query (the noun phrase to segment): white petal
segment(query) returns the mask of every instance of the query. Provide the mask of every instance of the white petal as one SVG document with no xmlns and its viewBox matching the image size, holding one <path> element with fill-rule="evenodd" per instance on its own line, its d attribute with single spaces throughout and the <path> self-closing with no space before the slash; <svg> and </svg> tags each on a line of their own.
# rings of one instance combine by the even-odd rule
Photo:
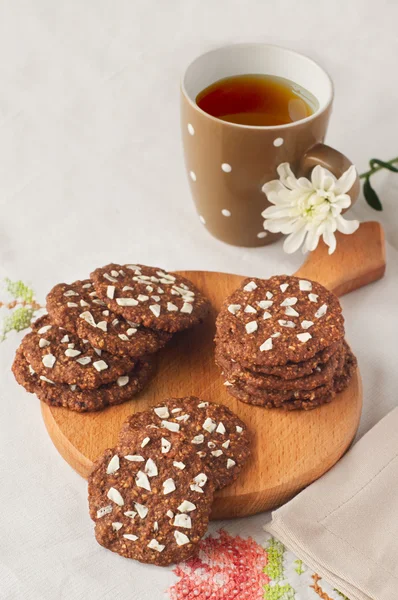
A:
<svg viewBox="0 0 398 600">
<path fill-rule="evenodd" d="M 298 230 L 290 234 L 285 240 L 283 247 L 284 251 L 289 254 L 294 252 L 298 250 L 298 249 L 302 244 L 306 235 L 306 230 L 304 226 L 301 226 Z"/>
<path fill-rule="evenodd" d="M 272 180 L 272 181 L 265 183 L 262 188 L 263 193 L 265 194 L 270 202 L 273 202 L 272 198 L 278 199 L 279 192 L 284 189 L 283 185 L 282 184 L 279 180 Z"/>
<path fill-rule="evenodd" d="M 317 190 L 324 190 L 325 172 L 325 170 L 319 165 L 318 165 L 312 170 L 311 177 L 311 181 L 314 189 Z"/>
<path fill-rule="evenodd" d="M 345 234 L 351 234 L 355 232 L 357 230 L 359 226 L 359 222 L 356 220 L 347 221 L 344 217 L 340 215 L 339 214 L 336 218 L 337 230 Z"/>
<path fill-rule="evenodd" d="M 325 230 L 323 237 L 324 242 L 329 246 L 329 250 L 328 251 L 329 255 L 331 254 L 335 251 L 336 247 L 336 240 L 335 236 L 333 232 L 329 230 Z"/>
<path fill-rule="evenodd" d="M 270 206 L 262 212 L 262 216 L 267 219 L 268 218 L 272 218 L 274 219 L 279 218 L 283 218 L 287 217 L 296 216 L 297 210 L 289 206 Z"/>
<path fill-rule="evenodd" d="M 313 189 L 313 187 L 311 183 L 308 179 L 304 177 L 301 177 L 297 179 L 297 180 L 299 187 L 307 191 L 312 191 Z"/>
<path fill-rule="evenodd" d="M 290 189 L 295 189 L 299 187 L 298 181 L 297 180 L 290 167 L 289 163 L 282 163 L 278 166 L 277 170 L 281 183 L 286 187 Z"/>
<path fill-rule="evenodd" d="M 306 239 L 305 244 L 305 250 L 308 251 L 313 251 L 317 248 L 319 241 L 320 235 L 317 227 L 315 227 L 308 230 Z"/>
<path fill-rule="evenodd" d="M 355 182 L 357 174 L 355 166 L 351 165 L 347 171 L 336 181 L 335 187 L 335 191 L 336 195 L 339 194 L 345 194 L 351 189 Z"/>
<path fill-rule="evenodd" d="M 349 195 L 347 194 L 340 194 L 335 197 L 332 201 L 332 205 L 333 207 L 337 207 L 341 210 L 348 208 L 351 204 L 351 199 Z"/>
</svg>

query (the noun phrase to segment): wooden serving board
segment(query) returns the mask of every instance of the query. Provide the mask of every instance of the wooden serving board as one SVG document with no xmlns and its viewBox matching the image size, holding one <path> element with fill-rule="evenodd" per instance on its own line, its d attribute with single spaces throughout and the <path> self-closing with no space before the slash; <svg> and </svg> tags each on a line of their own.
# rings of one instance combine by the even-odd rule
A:
<svg viewBox="0 0 398 600">
<path fill-rule="evenodd" d="M 211 272 L 185 271 L 180 273 L 190 279 L 212 302 L 213 311 L 206 323 L 193 329 L 175 335 L 172 342 L 158 354 L 157 374 L 147 389 L 129 402 L 95 413 L 80 414 L 61 408 L 51 408 L 42 402 L 42 413 L 48 431 L 59 452 L 78 473 L 87 478 L 92 462 L 107 448 L 115 445 L 122 422 L 132 413 L 160 404 L 164 398 L 193 395 L 229 406 L 248 426 L 253 435 L 252 456 L 248 465 L 234 484 L 218 492 L 215 497 L 212 518 L 240 517 L 271 509 L 284 502 L 323 474 L 335 464 L 351 444 L 358 427 L 362 405 L 362 390 L 359 370 L 354 376 L 348 389 L 334 399 L 332 403 L 308 412 L 296 411 L 268 410 L 242 403 L 228 395 L 219 371 L 214 362 L 214 320 L 222 302 L 241 282 L 242 276 Z M 318 248 L 298 271 L 299 275 L 317 280 L 339 294 L 346 293 L 381 277 L 385 268 L 383 232 L 377 223 L 366 223 L 352 236 L 339 236 L 336 253 L 330 257 L 324 245 Z"/>
</svg>

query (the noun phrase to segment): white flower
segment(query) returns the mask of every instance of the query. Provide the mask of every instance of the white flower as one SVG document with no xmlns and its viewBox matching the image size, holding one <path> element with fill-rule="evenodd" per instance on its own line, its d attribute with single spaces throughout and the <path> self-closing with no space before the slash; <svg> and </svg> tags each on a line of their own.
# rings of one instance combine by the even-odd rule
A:
<svg viewBox="0 0 398 600">
<path fill-rule="evenodd" d="M 293 253 L 302 245 L 303 252 L 315 250 L 321 236 L 329 248 L 329 254 L 333 253 L 336 247 L 335 231 L 337 230 L 345 234 L 350 234 L 356 231 L 360 224 L 357 220 L 348 221 L 343 218 L 342 211 L 350 206 L 351 198 L 347 193 L 353 185 L 356 179 L 356 170 L 353 165 L 338 179 L 330 172 L 318 165 L 311 172 L 311 181 L 304 177 L 296 178 L 290 168 L 289 163 L 283 163 L 278 166 L 277 171 L 280 179 L 271 181 L 265 184 L 262 189 L 273 206 L 267 208 L 261 213 L 265 220 L 263 225 L 265 230 L 275 233 L 282 233 L 288 235 L 284 243 L 284 250 L 288 253 Z"/>
</svg>

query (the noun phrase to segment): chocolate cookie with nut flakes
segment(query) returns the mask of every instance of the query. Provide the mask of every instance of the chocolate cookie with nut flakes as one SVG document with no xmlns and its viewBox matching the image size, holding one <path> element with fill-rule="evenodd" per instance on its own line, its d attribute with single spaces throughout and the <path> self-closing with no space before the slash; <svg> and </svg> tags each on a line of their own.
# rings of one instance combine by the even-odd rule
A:
<svg viewBox="0 0 398 600">
<path fill-rule="evenodd" d="M 342 350 L 343 342 L 339 341 L 319 352 L 312 358 L 302 362 L 295 363 L 290 361 L 284 365 L 275 366 L 257 365 L 250 364 L 248 361 L 240 360 L 239 364 L 244 368 L 250 369 L 253 373 L 261 375 L 268 375 L 277 377 L 288 380 L 307 376 L 313 374 L 317 369 L 321 367 L 326 363 L 334 356 Z M 229 357 L 223 342 L 216 336 L 216 347 L 221 355 L 233 363 L 238 362 L 234 359 Z"/>
<path fill-rule="evenodd" d="M 95 464 L 89 477 L 88 491 L 90 515 L 94 522 L 96 539 L 104 547 L 125 557 L 135 559 L 142 562 L 164 566 L 184 560 L 194 554 L 200 541 L 207 529 L 213 496 L 214 486 L 198 456 L 188 445 L 181 445 L 181 436 L 177 433 L 153 428 L 135 432 L 129 443 L 106 451 Z"/>
<path fill-rule="evenodd" d="M 340 355 L 335 374 L 332 381 L 329 385 L 324 385 L 314 389 L 305 391 L 297 390 L 286 393 L 263 390 L 246 385 L 238 381 L 233 383 L 226 381 L 228 392 L 233 396 L 246 403 L 269 408 L 282 408 L 285 410 L 294 410 L 299 409 L 308 410 L 329 402 L 339 393 L 347 387 L 356 367 L 356 360 L 345 341 L 343 351 Z"/>
<path fill-rule="evenodd" d="M 285 364 L 289 361 L 300 362 L 313 358 L 319 352 L 342 339 L 344 335 L 344 322 L 338 298 L 319 283 L 290 276 L 276 276 L 267 280 L 257 279 L 246 279 L 236 291 L 225 301 L 217 319 L 217 337 L 222 340 L 225 353 L 242 364 L 249 364 L 273 366 Z"/>
<path fill-rule="evenodd" d="M 25 358 L 20 347 L 16 353 L 12 368 L 16 381 L 29 392 L 35 394 L 41 400 L 50 406 L 60 406 L 78 412 L 88 412 L 101 410 L 107 407 L 119 404 L 129 400 L 139 393 L 149 381 L 153 372 L 153 364 L 148 360 L 139 359 L 136 365 L 128 374 L 120 376 L 115 382 L 103 385 L 94 390 L 82 390 L 77 385 L 57 384 L 45 377 L 39 376 Z"/>
<path fill-rule="evenodd" d="M 216 363 L 223 371 L 223 373 L 227 380 L 232 383 L 238 382 L 255 388 L 275 391 L 300 390 L 310 390 L 329 383 L 332 381 L 339 364 L 339 358 L 343 351 L 341 350 L 330 358 L 328 362 L 318 367 L 309 375 L 293 379 L 284 379 L 271 375 L 256 373 L 223 356 L 218 348 L 216 350 Z"/>
<path fill-rule="evenodd" d="M 180 432 L 211 472 L 211 476 L 215 483 L 216 490 L 222 488 L 232 483 L 237 477 L 250 455 L 250 434 L 245 424 L 231 411 L 223 405 L 203 401 L 193 396 L 185 398 L 172 398 L 164 401 L 156 407 L 150 410 L 132 415 L 126 421 L 121 430 L 119 438 L 120 443 L 128 442 L 132 433 L 148 425 L 160 427 L 164 431 L 170 430 Z"/>
<path fill-rule="evenodd" d="M 47 296 L 47 309 L 51 319 L 54 323 L 76 334 L 83 339 L 87 339 L 92 346 L 116 355 L 137 357 L 156 352 L 166 344 L 171 338 L 171 334 L 143 327 L 111 312 L 104 302 L 98 297 L 91 280 L 84 280 L 68 284 L 62 283 L 55 286 Z"/>
<path fill-rule="evenodd" d="M 21 348 L 25 357 L 38 375 L 56 383 L 76 384 L 82 389 L 94 389 L 111 382 L 116 381 L 118 377 L 132 370 L 137 361 L 129 357 L 118 357 L 94 348 L 85 340 L 81 340 L 75 335 L 53 324 L 47 314 L 32 325 L 32 332 L 27 334 L 21 342 Z"/>
<path fill-rule="evenodd" d="M 346 347 L 346 354 L 345 361 L 343 367 L 340 372 L 337 373 L 334 379 L 334 389 L 336 393 L 340 393 L 345 390 L 348 386 L 352 377 L 357 369 L 357 360 L 348 345 Z"/>
<path fill-rule="evenodd" d="M 139 265 L 120 265 L 112 263 L 94 271 L 91 275 L 98 296 L 106 303 L 110 310 L 121 315 L 126 319 L 151 328 L 174 332 L 188 328 L 202 321 L 209 311 L 209 302 L 191 282 L 182 276 L 168 273 L 158 268 Z"/>
<path fill-rule="evenodd" d="M 276 401 L 267 396 L 260 397 L 254 396 L 246 391 L 238 384 L 234 384 L 228 388 L 229 393 L 236 398 L 244 403 L 271 409 L 279 408 L 285 410 L 310 410 L 322 405 L 329 403 L 333 400 L 335 393 L 329 390 L 325 395 L 315 398 L 310 397 L 305 399 L 293 398 L 282 401 Z"/>
</svg>

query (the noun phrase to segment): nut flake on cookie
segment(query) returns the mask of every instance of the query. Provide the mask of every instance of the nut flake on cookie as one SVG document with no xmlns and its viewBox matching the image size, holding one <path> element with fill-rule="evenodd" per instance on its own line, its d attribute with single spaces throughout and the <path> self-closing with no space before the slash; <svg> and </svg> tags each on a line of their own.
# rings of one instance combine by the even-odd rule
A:
<svg viewBox="0 0 398 600">
<path fill-rule="evenodd" d="M 153 409 L 155 413 L 158 417 L 162 419 L 166 419 L 170 416 L 168 408 L 165 406 L 161 407 L 158 407 Z"/>
<path fill-rule="evenodd" d="M 209 417 L 207 417 L 202 426 L 207 432 L 211 433 L 216 429 L 217 425 L 215 421 Z"/>
<path fill-rule="evenodd" d="M 151 487 L 147 474 L 140 470 L 139 470 L 136 475 L 135 481 L 138 488 L 139 487 L 145 489 L 148 491 L 151 491 Z"/>
<path fill-rule="evenodd" d="M 166 495 L 167 495 L 175 491 L 176 488 L 174 480 L 171 478 L 169 478 L 165 480 L 162 485 L 163 487 L 163 494 Z"/>
<path fill-rule="evenodd" d="M 148 544 L 147 546 L 151 549 L 155 550 L 160 553 L 161 552 L 165 549 L 165 545 L 159 543 L 156 539 L 152 539 Z"/>
<path fill-rule="evenodd" d="M 205 485 L 207 481 L 207 477 L 205 473 L 201 473 L 199 474 L 193 478 L 193 483 L 189 486 L 192 491 L 200 492 L 198 493 L 203 493 L 202 489 Z"/>
<path fill-rule="evenodd" d="M 171 448 L 171 442 L 165 438 L 163 436 L 161 439 L 161 450 L 163 454 L 165 454 L 169 452 Z"/>
<path fill-rule="evenodd" d="M 243 290 L 249 292 L 254 291 L 258 287 L 256 283 L 254 281 L 250 281 L 250 282 L 246 284 L 243 288 Z"/>
<path fill-rule="evenodd" d="M 54 365 L 56 361 L 56 357 L 52 354 L 50 353 L 43 356 L 42 361 L 43 365 L 47 368 L 53 368 Z"/>
<path fill-rule="evenodd" d="M 116 453 L 112 458 L 108 464 L 106 471 L 106 474 L 112 474 L 116 472 L 120 467 L 120 462 L 119 457 Z"/>
<path fill-rule="evenodd" d="M 94 368 L 99 372 L 108 369 L 108 364 L 103 360 L 98 360 L 100 361 L 95 361 L 93 364 Z"/>
<path fill-rule="evenodd" d="M 191 529 L 192 527 L 192 523 L 191 518 L 189 515 L 185 514 L 177 514 L 174 519 L 173 525 L 177 527 L 185 528 L 187 529 Z"/>
<path fill-rule="evenodd" d="M 124 538 L 130 541 L 137 541 L 139 539 L 137 535 L 133 534 L 123 534 L 123 538 Z"/>
<path fill-rule="evenodd" d="M 241 308 L 241 305 L 239 304 L 232 304 L 228 306 L 228 310 L 231 314 L 235 315 Z"/>
<path fill-rule="evenodd" d="M 271 338 L 268 338 L 260 347 L 260 352 L 272 350 L 271 349 L 273 348 L 273 342 Z"/>
<path fill-rule="evenodd" d="M 299 314 L 295 309 L 290 306 L 287 306 L 285 309 L 285 315 L 288 316 L 293 316 L 298 317 L 299 315 Z"/>
<path fill-rule="evenodd" d="M 312 335 L 308 332 L 304 333 L 297 334 L 297 338 L 303 343 L 305 343 L 311 339 L 312 337 Z"/>
<path fill-rule="evenodd" d="M 137 300 L 133 298 L 123 297 L 119 297 L 121 298 L 117 298 L 116 301 L 119 306 L 126 307 L 136 306 L 139 304 Z"/>
<path fill-rule="evenodd" d="M 193 503 L 187 500 L 185 500 L 178 506 L 177 510 L 181 512 L 182 513 L 192 512 L 192 511 L 196 510 L 196 505 Z"/>
<path fill-rule="evenodd" d="M 203 434 L 199 434 L 195 436 L 191 441 L 192 444 L 202 444 L 204 441 L 204 436 Z"/>
<path fill-rule="evenodd" d="M 112 501 L 119 506 L 123 506 L 124 505 L 124 501 L 122 496 L 119 491 L 115 488 L 111 487 L 108 491 L 107 495 L 108 499 Z"/>
<path fill-rule="evenodd" d="M 326 304 L 324 304 L 316 311 L 315 316 L 317 318 L 319 318 L 325 315 L 327 311 L 328 308 Z"/>
<path fill-rule="evenodd" d="M 170 431 L 174 432 L 178 432 L 180 428 L 180 425 L 177 423 L 165 420 L 164 419 L 161 423 L 161 427 L 162 427 L 169 430 Z"/>
<path fill-rule="evenodd" d="M 282 302 L 280 306 L 284 307 L 291 306 L 295 305 L 297 302 L 298 301 L 297 297 L 288 297 Z"/>
<path fill-rule="evenodd" d="M 310 281 L 306 280 L 300 280 L 299 283 L 299 289 L 302 291 L 311 291 L 312 289 L 312 284 Z"/>
<path fill-rule="evenodd" d="M 102 507 L 99 509 L 98 509 L 96 514 L 97 518 L 101 518 L 107 514 L 110 514 L 112 511 L 113 510 L 112 505 L 109 505 Z"/>
<path fill-rule="evenodd" d="M 175 539 L 178 546 L 182 546 L 186 544 L 190 543 L 190 539 L 183 533 L 177 530 L 174 533 Z"/>
<path fill-rule="evenodd" d="M 253 306 L 249 305 L 247 305 L 244 310 L 245 313 L 253 313 L 251 314 L 257 313 L 257 311 Z"/>
<path fill-rule="evenodd" d="M 249 334 L 253 333 L 258 329 L 258 325 L 256 321 L 251 321 L 245 325 L 246 333 Z"/>
</svg>

